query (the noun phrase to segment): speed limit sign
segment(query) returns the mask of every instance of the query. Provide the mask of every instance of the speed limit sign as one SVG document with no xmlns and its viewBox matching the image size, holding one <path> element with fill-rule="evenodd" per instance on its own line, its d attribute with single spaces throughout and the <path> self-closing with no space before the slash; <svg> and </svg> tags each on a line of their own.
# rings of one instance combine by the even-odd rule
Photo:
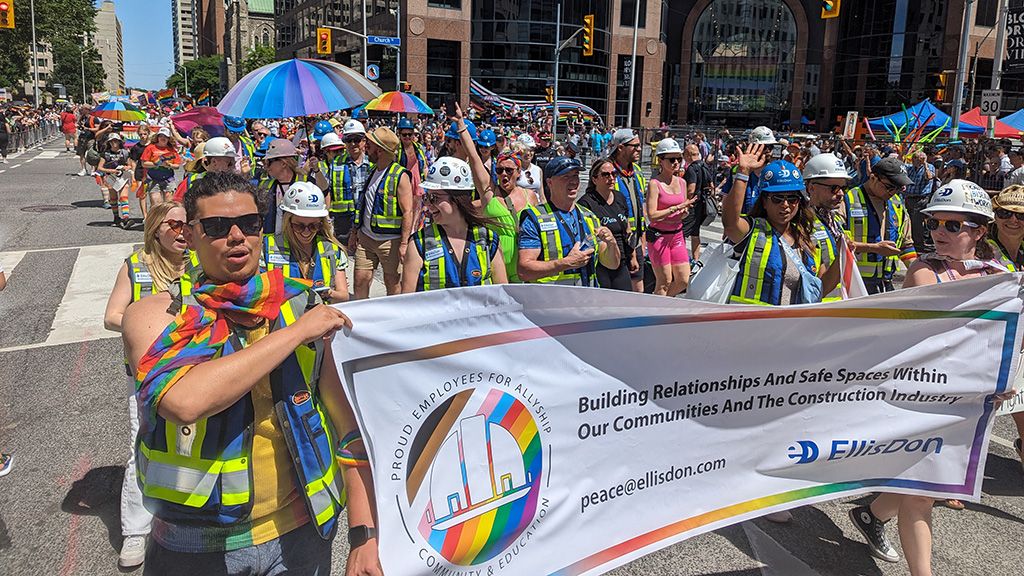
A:
<svg viewBox="0 0 1024 576">
<path fill-rule="evenodd" d="M 980 114 L 984 116 L 998 116 L 1000 113 L 1002 90 L 984 90 L 982 93 L 980 105 Z"/>
</svg>

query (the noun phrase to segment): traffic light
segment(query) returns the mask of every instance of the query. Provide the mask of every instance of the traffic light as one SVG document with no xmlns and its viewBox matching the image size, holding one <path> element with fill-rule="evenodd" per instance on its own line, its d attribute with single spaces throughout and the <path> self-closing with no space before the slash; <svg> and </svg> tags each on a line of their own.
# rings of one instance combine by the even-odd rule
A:
<svg viewBox="0 0 1024 576">
<path fill-rule="evenodd" d="M 554 98 L 554 89 L 552 86 L 548 86 L 547 88 L 546 86 L 546 94 L 545 98 L 546 102 L 551 103 L 553 102 Z"/>
<path fill-rule="evenodd" d="M 584 15 L 583 38 L 583 56 L 592 56 L 594 51 L 594 24 L 595 18 L 594 14 Z"/>
<path fill-rule="evenodd" d="M 839 17 L 840 6 L 840 0 L 822 0 L 822 19 L 831 18 Z"/>
<path fill-rule="evenodd" d="M 11 29 L 15 28 L 14 11 L 12 2 L 9 0 L 0 0 L 0 28 L 7 28 Z"/>
<path fill-rule="evenodd" d="M 945 71 L 938 75 L 934 82 L 934 86 L 936 89 L 936 101 L 940 103 L 946 101 L 947 90 L 951 82 L 955 82 L 955 72 Z"/>
<path fill-rule="evenodd" d="M 400 91 L 408 93 L 410 91 L 411 85 L 408 81 L 402 81 L 399 83 L 400 89 Z"/>
<path fill-rule="evenodd" d="M 331 54 L 333 46 L 331 35 L 331 30 L 328 28 L 317 28 L 317 54 Z"/>
</svg>

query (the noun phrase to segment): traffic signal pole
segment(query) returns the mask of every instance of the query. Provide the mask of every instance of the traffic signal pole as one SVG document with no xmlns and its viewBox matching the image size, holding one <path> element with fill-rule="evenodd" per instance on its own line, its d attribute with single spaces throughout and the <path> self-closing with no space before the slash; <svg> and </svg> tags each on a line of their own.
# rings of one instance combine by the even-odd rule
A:
<svg viewBox="0 0 1024 576">
<path fill-rule="evenodd" d="M 558 130 L 559 108 L 558 101 L 559 69 L 560 53 L 562 49 L 560 35 L 561 21 L 561 2 L 558 1 L 556 15 L 556 41 L 554 69 L 553 111 L 552 132 L 552 142 L 558 143 Z"/>
<path fill-rule="evenodd" d="M 968 47 L 970 40 L 970 33 L 972 22 L 974 0 L 966 0 L 963 28 L 960 45 L 960 51 L 956 73 L 956 80 L 954 86 L 954 98 L 951 112 L 952 122 L 950 137 L 950 141 L 957 141 L 959 137 L 959 131 L 960 117 L 963 99 L 963 91 Z"/>
<path fill-rule="evenodd" d="M 1004 54 L 1006 50 L 1005 41 L 1006 30 L 1008 11 L 1008 0 L 1000 0 L 999 19 L 995 51 L 995 58 L 991 83 L 991 89 L 996 90 L 1000 89 Z M 989 138 L 994 138 L 994 133 L 996 118 L 995 116 L 987 116 L 986 136 Z"/>
</svg>

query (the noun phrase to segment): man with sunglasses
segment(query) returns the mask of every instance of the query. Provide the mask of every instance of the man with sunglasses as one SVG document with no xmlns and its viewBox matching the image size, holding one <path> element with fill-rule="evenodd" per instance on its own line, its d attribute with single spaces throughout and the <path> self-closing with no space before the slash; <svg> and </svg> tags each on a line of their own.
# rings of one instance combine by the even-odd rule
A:
<svg viewBox="0 0 1024 576">
<path fill-rule="evenodd" d="M 344 246 L 348 246 L 352 228 L 356 213 L 356 207 L 372 165 L 364 154 L 365 129 L 359 121 L 349 120 L 343 127 L 344 141 L 334 133 L 325 135 L 321 142 L 326 158 L 320 165 L 316 175 L 316 182 L 319 187 L 327 192 L 330 197 L 329 211 L 335 236 Z"/>
<path fill-rule="evenodd" d="M 913 182 L 909 177 L 904 163 L 895 158 L 884 158 L 875 163 L 866 182 L 848 191 L 845 200 L 846 219 L 844 228 L 851 241 L 851 247 L 856 254 L 858 268 L 867 289 L 870 294 L 893 291 L 892 277 L 900 259 L 909 265 L 917 256 L 911 234 L 910 218 L 900 194 Z"/>
<path fill-rule="evenodd" d="M 253 177 L 255 174 L 256 164 L 255 153 L 258 146 L 249 138 L 245 135 L 246 127 L 244 119 L 237 117 L 233 117 L 225 116 L 223 121 L 226 129 L 225 135 L 235 148 L 235 171 L 239 173 L 250 173 Z"/>
<path fill-rule="evenodd" d="M 333 539 L 347 489 L 351 549 L 347 573 L 380 575 L 372 509 L 372 483 L 357 428 L 340 383 L 327 338 L 352 323 L 340 311 L 320 304 L 308 282 L 285 278 L 279 270 L 260 274 L 262 215 L 266 209 L 262 195 L 245 177 L 232 173 L 210 173 L 186 193 L 184 238 L 202 265 L 188 294 L 176 289 L 144 298 L 127 308 L 122 321 L 126 355 L 136 379 L 140 421 L 137 455 L 138 476 L 148 508 L 154 512 L 152 539 L 146 557 L 145 575 L 177 574 L 254 573 L 269 565 L 294 574 L 329 574 Z M 345 438 L 340 443 L 330 437 L 336 432 Z"/>
<path fill-rule="evenodd" d="M 843 161 L 831 153 L 822 153 L 810 159 L 802 171 L 807 188 L 810 204 L 816 218 L 814 225 L 814 236 L 821 250 L 821 264 L 828 267 L 837 257 L 837 251 L 846 237 L 842 227 L 843 217 L 842 213 L 846 191 L 852 180 Z M 826 296 L 823 301 L 839 300 L 837 296 Z"/>
<path fill-rule="evenodd" d="M 376 169 L 369 177 L 365 188 L 358 200 L 355 224 L 357 233 L 350 236 L 349 249 L 355 253 L 354 294 L 356 299 L 368 299 L 374 271 L 379 264 L 383 270 L 383 278 L 387 295 L 400 294 L 401 266 L 417 214 L 414 208 L 412 178 L 409 172 L 396 161 L 401 143 L 397 135 L 388 127 L 380 127 L 366 136 L 366 154 Z"/>
<path fill-rule="evenodd" d="M 404 117 L 399 120 L 397 130 L 401 145 L 398 163 L 408 170 L 413 177 L 414 190 L 421 190 L 420 184 L 425 178 L 429 166 L 424 148 L 416 140 L 415 124 L 408 117 Z"/>
<path fill-rule="evenodd" d="M 642 246 L 642 236 L 646 226 L 646 209 L 643 195 L 647 188 L 648 183 L 639 164 L 642 145 L 638 136 L 630 128 L 621 128 L 613 134 L 608 148 L 609 156 L 616 168 L 615 190 L 626 198 L 628 211 L 627 242 L 629 250 L 636 253 L 636 264 L 630 263 L 630 276 L 635 292 L 644 292 L 644 268 L 645 252 Z"/>
<path fill-rule="evenodd" d="M 903 198 L 911 220 L 911 230 L 916 252 L 921 254 L 929 252 L 934 248 L 923 224 L 924 217 L 922 211 L 928 204 L 931 198 L 935 179 L 935 168 L 927 162 L 927 155 L 922 149 L 912 155 L 910 164 L 906 166 L 908 176 L 913 182 L 906 187 Z"/>
</svg>

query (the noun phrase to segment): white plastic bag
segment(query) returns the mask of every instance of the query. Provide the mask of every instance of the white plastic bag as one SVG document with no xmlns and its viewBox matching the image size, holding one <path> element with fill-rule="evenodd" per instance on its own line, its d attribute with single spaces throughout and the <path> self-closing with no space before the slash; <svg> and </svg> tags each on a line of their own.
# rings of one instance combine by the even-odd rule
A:
<svg viewBox="0 0 1024 576">
<path fill-rule="evenodd" d="M 685 294 L 685 298 L 715 303 L 727 304 L 733 291 L 740 264 L 738 260 L 731 257 L 733 253 L 733 246 L 725 243 L 715 243 L 710 245 L 702 251 L 701 259 L 702 265 L 697 274 L 692 275 L 689 285 Z"/>
</svg>

